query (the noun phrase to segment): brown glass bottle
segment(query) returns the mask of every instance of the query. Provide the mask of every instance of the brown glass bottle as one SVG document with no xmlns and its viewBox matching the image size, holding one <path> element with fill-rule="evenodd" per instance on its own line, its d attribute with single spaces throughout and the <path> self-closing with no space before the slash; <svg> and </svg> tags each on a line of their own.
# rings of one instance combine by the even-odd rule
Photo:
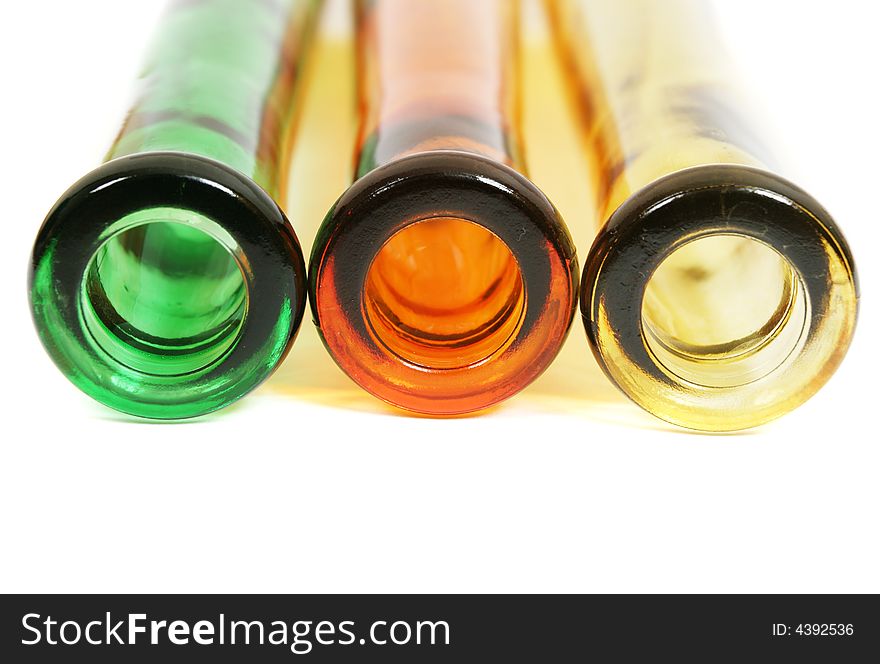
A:
<svg viewBox="0 0 880 664">
<path fill-rule="evenodd" d="M 826 209 L 799 187 L 776 174 L 775 160 L 743 106 L 743 99 L 705 3 L 695 0 L 547 0 L 555 33 L 581 113 L 585 135 L 596 166 L 597 218 L 602 225 L 585 263 L 580 305 L 588 337 L 604 372 L 636 403 L 663 419 L 690 428 L 721 431 L 755 426 L 788 412 L 814 394 L 834 372 L 848 348 L 855 325 L 858 297 L 854 262 L 845 239 Z"/>
<path fill-rule="evenodd" d="M 437 0 L 425 1 L 381 0 L 357 3 L 358 72 L 361 125 L 356 157 L 358 179 L 328 212 L 315 243 L 310 262 L 310 297 L 314 320 L 326 346 L 340 367 L 364 389 L 396 406 L 428 414 L 447 415 L 480 410 L 513 395 L 537 377 L 554 358 L 569 329 L 575 305 L 577 266 L 574 248 L 564 223 L 548 199 L 526 177 L 518 139 L 516 42 L 518 22 L 515 3 L 503 1 Z"/>
</svg>

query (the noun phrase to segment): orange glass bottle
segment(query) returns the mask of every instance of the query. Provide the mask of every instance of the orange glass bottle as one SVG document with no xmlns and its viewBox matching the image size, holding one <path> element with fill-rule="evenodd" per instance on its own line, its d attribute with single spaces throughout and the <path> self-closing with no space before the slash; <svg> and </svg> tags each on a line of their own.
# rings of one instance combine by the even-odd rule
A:
<svg viewBox="0 0 880 664">
<path fill-rule="evenodd" d="M 563 221 L 549 200 L 524 175 L 518 136 L 517 4 L 503 0 L 479 2 L 468 0 L 379 0 L 357 4 L 358 72 L 361 125 L 356 157 L 358 179 L 329 211 L 316 239 L 310 262 L 310 297 L 314 320 L 331 355 L 345 372 L 367 391 L 396 406 L 426 414 L 449 415 L 480 410 L 511 396 L 534 380 L 554 358 L 570 327 L 576 301 L 578 273 L 574 247 Z"/>
</svg>

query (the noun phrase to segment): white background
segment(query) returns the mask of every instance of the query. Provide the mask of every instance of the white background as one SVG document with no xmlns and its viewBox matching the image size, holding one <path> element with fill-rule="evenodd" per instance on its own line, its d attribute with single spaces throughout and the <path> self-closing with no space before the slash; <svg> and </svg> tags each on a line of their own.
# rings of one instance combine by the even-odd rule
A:
<svg viewBox="0 0 880 664">
<path fill-rule="evenodd" d="M 860 324 L 849 356 L 824 391 L 779 422 L 743 434 L 707 436 L 674 429 L 638 410 L 610 387 L 593 364 L 579 320 L 560 359 L 537 383 L 507 403 L 479 417 L 437 420 L 395 413 L 349 383 L 324 353 L 308 320 L 283 369 L 253 395 L 221 413 L 186 423 L 160 424 L 132 420 L 98 405 L 72 387 L 46 357 L 31 326 L 24 281 L 30 246 L 45 212 L 69 184 L 99 163 L 123 116 L 144 49 L 163 3 L 79 0 L 8 4 L 0 17 L 3 255 L 1 265 L 2 439 L 0 450 L 0 591 L 219 592 L 444 591 L 880 591 L 878 521 L 880 452 L 877 443 L 878 242 L 878 10 L 874 2 L 717 1 L 726 40 L 793 170 L 786 172 L 828 206 L 850 238 L 860 271 L 863 296 Z M 302 164 L 295 166 L 289 210 L 305 247 L 329 201 L 309 201 Z M 568 219 L 582 256 L 590 245 L 590 227 L 567 214 L 578 191 L 556 192 L 536 174 Z M 321 156 L 343 188 L 351 149 Z M 320 148 L 320 137 L 305 130 L 301 150 Z"/>
</svg>

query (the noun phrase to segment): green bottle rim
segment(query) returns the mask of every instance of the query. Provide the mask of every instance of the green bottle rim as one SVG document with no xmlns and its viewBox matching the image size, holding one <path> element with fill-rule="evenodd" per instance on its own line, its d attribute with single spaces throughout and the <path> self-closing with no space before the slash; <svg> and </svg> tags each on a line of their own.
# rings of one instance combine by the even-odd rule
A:
<svg viewBox="0 0 880 664">
<path fill-rule="evenodd" d="M 130 155 L 108 161 L 71 186 L 50 211 L 38 233 L 29 267 L 28 284 L 32 316 L 42 342 L 54 362 L 76 386 L 105 405 L 131 415 L 157 419 L 178 419 L 199 416 L 230 404 L 261 384 L 286 356 L 300 326 L 306 302 L 306 271 L 301 247 L 283 211 L 261 187 L 235 169 L 208 158 L 187 153 L 157 152 Z M 84 291 L 93 258 L 109 239 L 127 230 L 125 219 L 150 208 L 173 208 L 191 212 L 203 222 L 197 227 L 225 247 L 234 258 L 242 274 L 247 304 L 235 337 L 222 354 L 201 368 L 171 375 L 136 370 L 97 340 Z"/>
</svg>

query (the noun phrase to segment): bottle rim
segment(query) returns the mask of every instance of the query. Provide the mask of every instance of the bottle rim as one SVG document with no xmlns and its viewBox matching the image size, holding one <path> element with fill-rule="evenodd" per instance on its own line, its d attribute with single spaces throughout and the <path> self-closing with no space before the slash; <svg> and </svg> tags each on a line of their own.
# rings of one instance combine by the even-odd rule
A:
<svg viewBox="0 0 880 664">
<path fill-rule="evenodd" d="M 662 419 L 687 428 L 708 431 L 731 431 L 757 426 L 784 414 L 807 400 L 830 378 L 849 346 L 857 319 L 858 285 L 853 258 L 847 242 L 829 213 L 805 191 L 774 173 L 743 165 L 713 164 L 685 169 L 658 179 L 629 197 L 613 214 L 597 236 L 586 259 L 581 289 L 581 315 L 594 354 L 608 377 L 637 404 Z M 797 328 L 788 336 L 789 352 L 766 370 L 729 384 L 706 384 L 676 370 L 659 354 L 643 317 L 643 304 L 648 283 L 664 260 L 688 243 L 724 235 L 754 240 L 778 252 L 794 275 L 797 297 L 785 324 Z"/>
<path fill-rule="evenodd" d="M 32 317 L 43 344 L 56 365 L 78 387 L 98 401 L 127 414 L 154 419 L 177 419 L 197 416 L 221 408 L 252 390 L 270 375 L 289 350 L 302 319 L 306 294 L 305 265 L 299 243 L 283 212 L 262 188 L 238 171 L 204 156 L 174 152 L 137 153 L 108 161 L 75 183 L 59 200 L 47 216 L 35 240 L 28 281 Z M 89 326 L 83 294 L 92 260 L 109 239 L 127 230 L 119 222 L 136 212 L 153 208 L 172 208 L 193 212 L 210 221 L 198 227 L 231 253 L 241 271 L 247 304 L 236 336 L 223 356 L 198 370 L 169 376 L 137 371 L 104 349 Z"/>
<path fill-rule="evenodd" d="M 537 377 L 555 357 L 569 330 L 577 301 L 578 269 L 574 246 L 563 220 L 546 196 L 530 181 L 512 168 L 481 155 L 451 150 L 440 150 L 408 155 L 377 168 L 356 181 L 331 208 L 317 236 L 310 259 L 309 286 L 311 311 L 324 343 L 339 366 L 364 389 L 390 404 L 423 414 L 454 415 L 484 409 L 513 395 Z M 435 368 L 414 364 L 392 352 L 371 331 L 365 301 L 366 279 L 374 258 L 392 237 L 411 225 L 443 216 L 469 222 L 487 229 L 505 244 L 519 267 L 524 297 L 521 321 L 511 339 L 483 361 L 464 365 Z"/>
</svg>

